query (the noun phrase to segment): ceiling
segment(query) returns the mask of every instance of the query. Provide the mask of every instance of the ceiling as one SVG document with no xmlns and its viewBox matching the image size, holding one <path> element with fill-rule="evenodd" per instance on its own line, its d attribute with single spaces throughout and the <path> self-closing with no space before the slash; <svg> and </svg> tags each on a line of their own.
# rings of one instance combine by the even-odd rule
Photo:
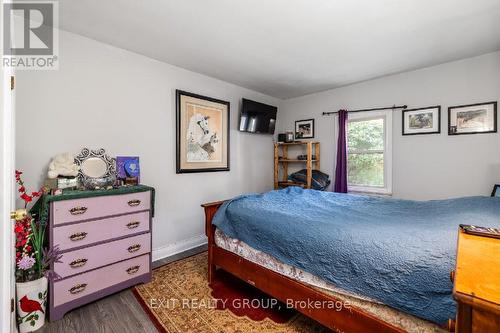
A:
<svg viewBox="0 0 500 333">
<path fill-rule="evenodd" d="M 289 98 L 329 89 L 369 79 L 486 53 L 500 49 L 500 0 L 115 0 L 111 1 L 93 0 L 60 0 L 60 28 L 184 68 L 211 76 L 279 98 Z"/>
</svg>

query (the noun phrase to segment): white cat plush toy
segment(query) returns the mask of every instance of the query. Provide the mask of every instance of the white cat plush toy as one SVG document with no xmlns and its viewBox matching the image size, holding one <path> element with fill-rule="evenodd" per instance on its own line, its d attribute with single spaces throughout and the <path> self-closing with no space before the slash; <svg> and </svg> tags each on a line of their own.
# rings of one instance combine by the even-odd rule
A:
<svg viewBox="0 0 500 333">
<path fill-rule="evenodd" d="M 79 171 L 80 167 L 74 163 L 74 156 L 69 153 L 62 153 L 64 154 L 59 154 L 55 156 L 49 165 L 48 172 L 48 178 L 54 179 L 60 176 L 64 176 L 73 177 L 77 176 Z"/>
</svg>

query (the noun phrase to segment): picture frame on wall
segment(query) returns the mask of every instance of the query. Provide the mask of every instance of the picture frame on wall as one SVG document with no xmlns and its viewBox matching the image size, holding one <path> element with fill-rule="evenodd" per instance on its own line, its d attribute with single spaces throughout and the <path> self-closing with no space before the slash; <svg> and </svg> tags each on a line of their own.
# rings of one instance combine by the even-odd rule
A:
<svg viewBox="0 0 500 333">
<path fill-rule="evenodd" d="M 496 184 L 495 186 L 494 184 L 493 190 L 491 196 L 492 197 L 500 197 L 500 184 Z"/>
<path fill-rule="evenodd" d="M 296 140 L 305 139 L 310 139 L 314 138 L 314 119 L 307 119 L 305 120 L 301 120 L 295 121 L 295 138 Z"/>
<path fill-rule="evenodd" d="M 180 90 L 176 90 L 176 173 L 214 172 L 219 171 L 230 171 L 229 161 L 230 147 L 229 137 L 230 103 L 225 101 Z"/>
<path fill-rule="evenodd" d="M 438 134 L 441 133 L 441 106 L 432 106 L 428 107 L 403 110 L 402 117 L 402 135 L 407 135 Z"/>
<path fill-rule="evenodd" d="M 449 135 L 477 134 L 486 133 L 497 133 L 497 101 L 493 102 L 481 103 L 466 105 L 448 107 L 448 129 Z"/>
</svg>

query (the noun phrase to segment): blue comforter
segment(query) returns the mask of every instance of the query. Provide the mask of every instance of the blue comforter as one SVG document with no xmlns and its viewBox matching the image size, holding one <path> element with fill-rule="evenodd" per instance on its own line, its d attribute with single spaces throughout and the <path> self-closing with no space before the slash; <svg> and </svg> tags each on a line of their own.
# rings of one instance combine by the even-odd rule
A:
<svg viewBox="0 0 500 333">
<path fill-rule="evenodd" d="M 227 235 L 245 242 L 254 248 L 267 253 L 279 260 L 313 274 L 349 292 L 370 297 L 394 308 L 437 323 L 445 323 L 448 318 L 454 318 L 455 310 L 449 273 L 454 270 L 458 225 L 465 224 L 493 227 L 500 227 L 500 198 L 476 197 L 429 201 L 411 201 L 314 191 L 295 187 L 263 194 L 244 195 L 227 202 L 219 209 L 212 222 Z"/>
</svg>

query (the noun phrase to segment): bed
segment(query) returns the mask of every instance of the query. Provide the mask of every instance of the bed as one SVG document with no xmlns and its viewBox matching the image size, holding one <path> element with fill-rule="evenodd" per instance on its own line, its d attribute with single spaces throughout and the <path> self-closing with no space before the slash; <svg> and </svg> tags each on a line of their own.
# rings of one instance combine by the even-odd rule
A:
<svg viewBox="0 0 500 333">
<path fill-rule="evenodd" d="M 438 331 L 451 319 L 455 317 L 455 305 L 451 296 L 452 284 L 448 276 L 453 269 L 458 223 L 465 223 L 499 227 L 500 200 L 496 198 L 477 197 L 421 202 L 331 193 L 294 188 L 265 193 L 241 196 L 229 201 L 204 205 L 206 214 L 206 231 L 209 241 L 209 281 L 211 283 L 216 265 L 282 301 L 307 300 L 338 302 L 351 305 L 338 308 L 312 307 L 306 302 L 293 303 L 298 310 L 332 329 L 343 332 L 433 332 Z"/>
</svg>

